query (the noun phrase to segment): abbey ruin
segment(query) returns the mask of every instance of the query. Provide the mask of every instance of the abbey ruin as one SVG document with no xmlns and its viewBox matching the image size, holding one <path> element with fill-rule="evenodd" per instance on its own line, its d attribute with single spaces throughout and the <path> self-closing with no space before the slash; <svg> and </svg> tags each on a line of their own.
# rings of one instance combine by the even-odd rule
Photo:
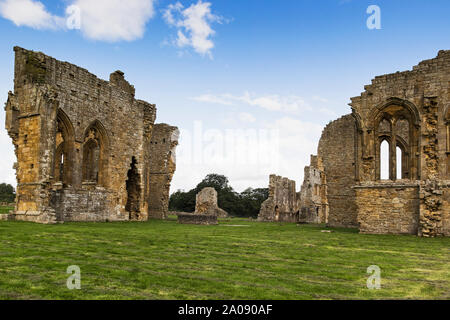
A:
<svg viewBox="0 0 450 320">
<path fill-rule="evenodd" d="M 163 124 L 156 124 L 156 106 L 135 98 L 135 88 L 126 81 L 121 71 L 111 73 L 109 81 L 101 80 L 86 70 L 66 62 L 61 62 L 44 54 L 15 47 L 14 93 L 10 91 L 6 105 L 6 128 L 14 144 L 16 157 L 17 194 L 15 208 L 9 219 L 46 223 L 70 221 L 144 221 L 150 218 L 167 218 L 170 186 L 175 169 L 175 154 L 179 133 L 178 128 Z M 320 140 L 317 155 L 311 156 L 311 164 L 305 168 L 304 181 L 298 193 L 294 181 L 274 175 L 270 177 L 268 198 L 261 207 L 258 221 L 278 221 L 308 223 L 326 223 L 332 227 L 359 228 L 361 233 L 396 234 L 411 234 L 430 237 L 450 235 L 450 51 L 440 51 L 436 58 L 419 63 L 413 70 L 376 77 L 360 96 L 350 99 L 352 112 L 327 125 Z M 197 212 L 205 211 L 203 203 L 212 204 L 216 215 L 227 214 L 219 211 L 212 192 L 205 195 L 206 203 L 199 194 Z M 386 177 L 381 168 L 388 168 Z"/>
<path fill-rule="evenodd" d="M 175 149 L 178 143 L 178 129 L 165 124 L 155 124 L 157 106 L 135 98 L 135 88 L 126 81 L 122 72 L 118 71 L 111 74 L 109 82 L 100 79 L 86 70 L 69 63 L 59 61 L 42 53 L 15 47 L 15 66 L 14 93 L 10 92 L 6 106 L 6 128 L 13 142 L 17 159 L 15 166 L 17 181 L 17 193 L 15 209 L 10 219 L 43 223 L 54 223 L 68 221 L 113 221 L 146 220 L 151 217 L 162 218 L 167 216 L 170 184 L 175 170 Z"/>
<path fill-rule="evenodd" d="M 352 113 L 330 123 L 324 130 L 319 143 L 317 158 L 312 156 L 311 167 L 305 168 L 305 179 L 301 193 L 296 193 L 295 182 L 274 176 L 270 180 L 270 196 L 261 209 L 259 221 L 316 221 L 334 227 L 344 227 L 359 228 L 361 233 L 393 234 L 412 234 L 422 236 L 450 236 L 450 51 L 440 51 L 436 58 L 419 63 L 412 71 L 400 72 L 376 77 L 360 96 L 351 99 Z M 381 157 L 383 145 L 387 146 L 387 157 Z M 382 166 L 388 168 L 388 176 L 382 176 Z"/>
</svg>

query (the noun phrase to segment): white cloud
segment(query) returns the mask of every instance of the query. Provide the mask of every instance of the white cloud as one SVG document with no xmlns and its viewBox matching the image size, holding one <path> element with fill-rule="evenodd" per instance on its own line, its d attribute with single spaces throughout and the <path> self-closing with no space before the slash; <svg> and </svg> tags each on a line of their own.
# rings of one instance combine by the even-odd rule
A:
<svg viewBox="0 0 450 320">
<path fill-rule="evenodd" d="M 30 0 L 5 0 L 0 2 L 0 14 L 2 17 L 11 21 L 18 26 L 25 26 L 37 29 L 56 29 L 61 28 L 64 24 L 64 19 L 53 15 L 48 12 L 45 7 L 40 1 Z"/>
<path fill-rule="evenodd" d="M 181 48 L 186 47 L 191 47 L 198 53 L 204 56 L 212 57 L 211 51 L 214 47 L 214 43 L 211 39 L 215 32 L 210 25 L 215 22 L 220 23 L 222 22 L 222 18 L 212 13 L 210 2 L 203 2 L 200 0 L 198 2 L 185 9 L 183 5 L 179 2 L 169 5 L 163 12 L 163 16 L 167 24 L 178 28 L 177 33 L 176 45 Z"/>
<path fill-rule="evenodd" d="M 271 111 L 276 111 L 295 114 L 301 111 L 312 110 L 309 104 L 301 97 L 293 95 L 284 96 L 276 95 L 267 95 L 257 96 L 246 91 L 242 96 L 238 96 L 229 94 L 225 94 L 217 95 L 207 94 L 191 98 L 191 99 L 196 101 L 210 103 L 226 105 L 235 105 L 241 103 L 262 108 Z"/>
<path fill-rule="evenodd" d="M 243 112 L 238 114 L 238 117 L 241 122 L 245 122 L 252 123 L 256 122 L 256 118 L 251 114 L 249 113 Z"/>
<path fill-rule="evenodd" d="M 206 94 L 191 98 L 191 100 L 208 103 L 226 105 L 234 105 L 236 99 L 232 96 L 227 94 L 221 95 Z"/>
<path fill-rule="evenodd" d="M 110 42 L 123 41 L 132 41 L 140 38 L 144 35 L 146 23 L 154 16 L 153 0 L 129 0 L 125 1 L 119 0 L 73 0 L 68 4 L 67 9 L 72 9 L 77 8 L 76 12 L 80 14 L 80 26 L 78 26 L 84 36 L 90 39 Z M 68 18 L 73 11 L 66 11 L 68 16 L 64 17 L 56 16 L 48 12 L 44 5 L 40 1 L 32 0 L 2 0 L 0 3 L 0 12 L 1 16 L 13 22 L 18 26 L 25 26 L 37 29 L 67 29 Z"/>
<path fill-rule="evenodd" d="M 130 41 L 141 38 L 144 35 L 146 23 L 154 16 L 153 0 L 129 0 L 125 1 L 119 0 L 76 0 L 71 3 L 80 9 L 81 17 L 81 31 L 89 39 L 106 41 L 111 42 L 122 41 L 120 40 Z"/>
</svg>

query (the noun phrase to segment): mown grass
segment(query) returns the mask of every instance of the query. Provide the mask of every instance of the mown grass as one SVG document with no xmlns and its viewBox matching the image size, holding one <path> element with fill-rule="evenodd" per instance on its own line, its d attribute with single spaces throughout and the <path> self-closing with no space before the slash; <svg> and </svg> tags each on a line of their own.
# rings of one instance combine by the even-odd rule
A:
<svg viewBox="0 0 450 320">
<path fill-rule="evenodd" d="M 20 222 L 0 222 L 0 299 L 292 299 L 450 299 L 450 238 L 427 239 L 412 236 L 360 235 L 355 230 L 333 229 L 333 233 L 322 233 L 323 226 L 251 222 L 243 219 L 224 221 L 218 226 L 179 225 L 173 218 L 166 221 L 155 220 L 144 223 L 67 223 L 59 225 L 42 225 Z M 382 287 L 379 291 L 366 288 L 367 268 L 370 264 L 381 267 Z M 71 265 L 78 265 L 81 269 L 81 290 L 68 290 L 66 268 Z"/>
</svg>

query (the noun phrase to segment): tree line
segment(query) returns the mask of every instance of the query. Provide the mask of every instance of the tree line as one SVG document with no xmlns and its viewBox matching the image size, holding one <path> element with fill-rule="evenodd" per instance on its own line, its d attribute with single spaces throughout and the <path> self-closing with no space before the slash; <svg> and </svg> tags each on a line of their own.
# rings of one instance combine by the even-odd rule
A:
<svg viewBox="0 0 450 320">
<path fill-rule="evenodd" d="M 16 195 L 14 187 L 12 185 L 4 183 L 1 183 L 0 186 L 0 202 L 12 203 L 15 201 L 15 197 Z"/>
<path fill-rule="evenodd" d="M 235 192 L 230 185 L 227 177 L 217 174 L 209 174 L 193 189 L 187 192 L 179 190 L 170 196 L 169 205 L 169 211 L 191 212 L 195 211 L 196 194 L 206 187 L 212 187 L 218 192 L 218 203 L 219 207 L 228 212 L 231 216 L 238 217 L 257 217 L 262 203 L 268 198 L 268 188 L 256 188 L 258 189 L 249 188 L 241 193 Z"/>
</svg>

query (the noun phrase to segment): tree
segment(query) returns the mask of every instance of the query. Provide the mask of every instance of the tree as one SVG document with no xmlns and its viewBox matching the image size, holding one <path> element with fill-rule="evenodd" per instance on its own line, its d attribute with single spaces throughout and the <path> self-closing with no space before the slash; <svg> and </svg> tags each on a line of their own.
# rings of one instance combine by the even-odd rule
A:
<svg viewBox="0 0 450 320">
<path fill-rule="evenodd" d="M 9 184 L 3 183 L 1 184 L 0 185 L 0 202 L 7 202 L 9 203 L 14 202 L 16 194 L 15 195 L 15 190 L 13 186 Z"/>
<path fill-rule="evenodd" d="M 216 174 L 209 174 L 197 185 L 196 189 L 199 191 L 206 187 L 211 187 L 215 188 L 217 192 L 222 191 L 220 190 L 225 190 L 229 191 L 232 190 L 231 185 L 230 187 L 228 178 L 222 175 Z"/>
</svg>

